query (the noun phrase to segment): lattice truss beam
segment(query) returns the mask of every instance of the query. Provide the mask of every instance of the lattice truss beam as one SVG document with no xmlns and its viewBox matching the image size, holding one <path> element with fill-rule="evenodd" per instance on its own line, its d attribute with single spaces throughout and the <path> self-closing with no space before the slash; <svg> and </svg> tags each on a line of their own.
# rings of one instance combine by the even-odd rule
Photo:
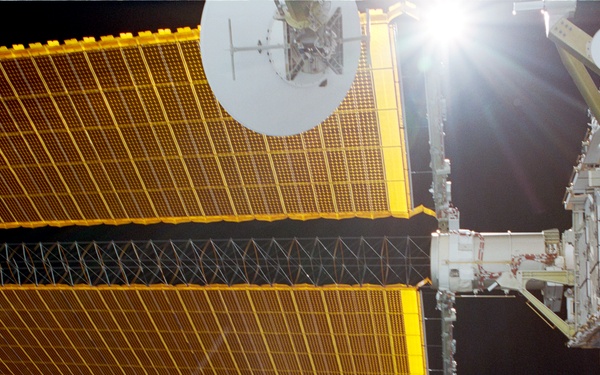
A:
<svg viewBox="0 0 600 375">
<path fill-rule="evenodd" d="M 370 218 L 393 216 L 407 218 L 412 212 L 398 75 L 394 49 L 394 33 L 385 14 L 372 11 L 370 26 L 370 50 L 364 42 L 358 72 L 351 90 L 334 114 L 318 127 L 301 135 L 289 137 L 265 137 L 246 129 L 232 119 L 214 98 L 204 75 L 199 48 L 200 31 L 196 29 L 161 30 L 157 33 L 123 34 L 117 38 L 67 40 L 63 46 L 56 42 L 0 49 L 0 227 L 17 227 L 170 222 L 198 222 L 259 220 L 363 217 Z M 363 34 L 368 24 L 363 19 Z"/>
<path fill-rule="evenodd" d="M 263 285 L 284 284 L 288 285 L 309 284 L 317 286 L 331 284 L 368 284 L 387 285 L 401 283 L 407 285 L 416 285 L 429 276 L 428 237 L 388 237 L 384 238 L 334 238 L 218 240 L 64 243 L 5 244 L 0 247 L 0 285 L 16 284 L 89 285 L 125 285 L 140 284 L 149 285 L 162 284 L 169 285 L 250 284 Z"/>
</svg>

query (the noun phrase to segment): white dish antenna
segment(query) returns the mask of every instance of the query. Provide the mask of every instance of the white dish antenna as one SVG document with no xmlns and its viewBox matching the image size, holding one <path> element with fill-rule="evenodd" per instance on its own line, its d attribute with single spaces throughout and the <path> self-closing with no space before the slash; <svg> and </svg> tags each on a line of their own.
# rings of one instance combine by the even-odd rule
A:
<svg viewBox="0 0 600 375">
<path fill-rule="evenodd" d="M 208 0 L 205 5 L 202 13 L 200 46 L 203 66 L 209 84 L 217 99 L 232 117 L 243 125 L 259 133 L 274 136 L 294 135 L 308 130 L 322 122 L 338 107 L 353 83 L 358 66 L 362 37 L 357 7 L 354 1 L 286 1 L 282 0 L 238 1 Z"/>
<path fill-rule="evenodd" d="M 590 48 L 590 52 L 592 59 L 596 65 L 600 68 L 600 30 L 598 30 L 594 36 L 591 42 Z"/>
</svg>

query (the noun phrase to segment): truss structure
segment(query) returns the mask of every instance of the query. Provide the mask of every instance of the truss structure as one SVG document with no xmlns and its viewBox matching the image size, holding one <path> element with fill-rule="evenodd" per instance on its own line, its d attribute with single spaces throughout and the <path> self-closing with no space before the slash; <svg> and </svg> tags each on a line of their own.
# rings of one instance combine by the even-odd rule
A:
<svg viewBox="0 0 600 375">
<path fill-rule="evenodd" d="M 429 237 L 338 238 L 239 239 L 169 241 L 90 242 L 18 244 L 3 244 L 0 251 L 0 282 L 3 286 L 9 284 L 96 285 L 164 284 L 168 285 L 251 284 L 257 285 L 274 284 L 296 285 L 305 284 L 318 286 L 332 284 L 361 285 L 365 284 L 388 285 L 396 284 L 415 285 L 429 276 Z"/>
</svg>

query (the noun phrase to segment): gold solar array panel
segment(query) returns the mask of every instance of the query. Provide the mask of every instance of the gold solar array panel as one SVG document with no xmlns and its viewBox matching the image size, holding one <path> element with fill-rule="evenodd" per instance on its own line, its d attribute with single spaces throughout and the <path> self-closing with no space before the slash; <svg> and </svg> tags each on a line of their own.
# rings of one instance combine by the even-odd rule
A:
<svg viewBox="0 0 600 375">
<path fill-rule="evenodd" d="M 214 98 L 203 72 L 199 48 L 200 31 L 196 29 L 161 30 L 157 33 L 123 34 L 118 37 L 89 38 L 68 41 L 0 49 L 0 228 L 19 227 L 170 222 L 168 223 L 260 220 L 363 217 L 371 218 L 392 216 L 406 218 L 412 213 L 393 36 L 385 14 L 373 13 L 370 30 L 369 65 L 365 42 L 359 68 L 353 87 L 335 113 L 319 126 L 301 135 L 286 137 L 266 137 L 248 130 L 232 119 Z"/>
<path fill-rule="evenodd" d="M 255 286 L 247 285 L 221 286 L 127 286 L 117 287 L 8 285 L 0 288 L 0 372 L 10 374 L 313 374 L 425 374 L 425 354 L 422 328 L 420 295 L 417 289 L 400 285 L 382 286 Z"/>
</svg>

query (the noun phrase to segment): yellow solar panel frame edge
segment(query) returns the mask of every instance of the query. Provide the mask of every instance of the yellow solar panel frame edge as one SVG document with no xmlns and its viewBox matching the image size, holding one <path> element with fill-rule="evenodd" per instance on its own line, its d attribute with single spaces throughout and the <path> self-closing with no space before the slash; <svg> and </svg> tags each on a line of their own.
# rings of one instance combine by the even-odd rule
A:
<svg viewBox="0 0 600 375">
<path fill-rule="evenodd" d="M 411 196 L 409 188 L 409 170 L 406 146 L 404 135 L 404 126 L 401 109 L 401 93 L 398 74 L 396 56 L 393 38 L 394 34 L 388 18 L 383 12 L 374 10 L 370 15 L 371 19 L 370 26 L 370 56 L 372 68 L 371 72 L 375 89 L 376 108 L 378 109 L 378 118 L 386 179 L 389 204 L 392 216 L 406 218 L 412 207 Z M 402 165 L 396 165 L 400 159 Z"/>
<path fill-rule="evenodd" d="M 31 43 L 26 47 L 21 44 L 13 45 L 12 47 L 0 46 L 0 60 L 43 55 L 48 55 L 81 51 L 90 51 L 102 49 L 128 47 L 135 45 L 139 45 L 180 42 L 187 41 L 199 40 L 200 30 L 199 26 L 195 28 L 187 27 L 182 27 L 173 32 L 169 29 L 160 29 L 156 32 L 146 31 L 140 31 L 136 37 L 131 33 L 125 32 L 116 37 L 112 35 L 102 36 L 99 41 L 92 37 L 83 37 L 82 40 L 72 39 L 65 40 L 62 44 L 58 41 L 54 40 L 49 41 L 45 44 L 39 43 Z"/>
</svg>

